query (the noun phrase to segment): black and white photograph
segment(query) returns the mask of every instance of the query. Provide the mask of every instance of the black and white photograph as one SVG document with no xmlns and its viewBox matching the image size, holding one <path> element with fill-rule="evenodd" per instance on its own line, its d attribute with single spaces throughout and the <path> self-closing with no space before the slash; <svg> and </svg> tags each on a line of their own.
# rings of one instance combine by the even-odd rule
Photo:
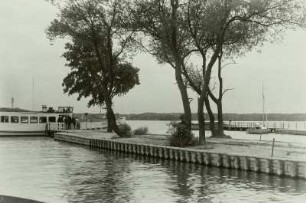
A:
<svg viewBox="0 0 306 203">
<path fill-rule="evenodd" d="M 306 203 L 306 0 L 1 0 L 0 8 L 0 203 L 273 203 Z"/>
</svg>

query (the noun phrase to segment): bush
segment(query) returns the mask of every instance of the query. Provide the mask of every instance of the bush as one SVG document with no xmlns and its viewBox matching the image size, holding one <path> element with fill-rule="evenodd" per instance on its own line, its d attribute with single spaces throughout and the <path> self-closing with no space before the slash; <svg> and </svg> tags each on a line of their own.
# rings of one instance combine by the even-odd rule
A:
<svg viewBox="0 0 306 203">
<path fill-rule="evenodd" d="M 122 133 L 123 137 L 131 137 L 132 132 L 131 129 L 131 128 L 128 124 L 124 123 L 122 125 L 121 123 L 118 127 L 121 135 Z"/>
<path fill-rule="evenodd" d="M 179 123 L 172 123 L 169 125 L 173 126 L 167 131 L 170 133 L 169 142 L 171 146 L 180 147 L 191 146 L 195 145 L 197 141 L 192 132 L 187 129 L 186 126 Z"/>
<path fill-rule="evenodd" d="M 144 135 L 148 134 L 148 127 L 141 127 L 136 129 L 133 131 L 134 136 L 135 135 Z"/>
</svg>

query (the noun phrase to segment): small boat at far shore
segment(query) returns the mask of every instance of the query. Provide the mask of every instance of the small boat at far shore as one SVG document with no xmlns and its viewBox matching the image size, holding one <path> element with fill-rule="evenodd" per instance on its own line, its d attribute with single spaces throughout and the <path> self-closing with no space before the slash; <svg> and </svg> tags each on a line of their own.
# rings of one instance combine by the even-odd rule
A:
<svg viewBox="0 0 306 203">
<path fill-rule="evenodd" d="M 271 129 L 263 127 L 259 127 L 261 128 L 248 128 L 247 131 L 248 134 L 267 134 L 272 132 Z"/>
<path fill-rule="evenodd" d="M 251 128 L 248 128 L 247 131 L 248 134 L 267 134 L 272 132 L 272 130 L 265 126 L 267 126 L 267 116 L 265 112 L 265 101 L 264 88 L 262 83 L 262 100 L 263 112 L 262 116 L 263 115 L 262 125 L 259 125 L 261 124 L 255 126 Z"/>
</svg>

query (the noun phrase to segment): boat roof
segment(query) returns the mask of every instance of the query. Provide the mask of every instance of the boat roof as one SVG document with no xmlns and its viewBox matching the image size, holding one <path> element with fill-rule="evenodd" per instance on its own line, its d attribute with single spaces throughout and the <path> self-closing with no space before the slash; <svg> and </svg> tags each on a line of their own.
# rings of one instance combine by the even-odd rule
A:
<svg viewBox="0 0 306 203">
<path fill-rule="evenodd" d="M 0 108 L 0 112 L 34 112 L 36 111 L 32 111 L 18 108 Z"/>
<path fill-rule="evenodd" d="M 55 114 L 59 114 L 66 115 L 71 113 L 59 112 L 58 111 L 50 112 L 36 111 L 28 110 L 17 108 L 0 108 L 0 113 L 4 113 L 5 114 L 9 113 L 13 115 L 18 114 L 18 113 L 21 114 L 48 114 L 46 115 Z"/>
</svg>

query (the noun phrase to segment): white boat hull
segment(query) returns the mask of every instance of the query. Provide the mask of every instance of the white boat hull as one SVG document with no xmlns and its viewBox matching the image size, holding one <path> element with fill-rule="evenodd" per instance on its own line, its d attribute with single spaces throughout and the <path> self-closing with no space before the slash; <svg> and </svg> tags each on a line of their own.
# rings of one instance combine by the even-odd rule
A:
<svg viewBox="0 0 306 203">
<path fill-rule="evenodd" d="M 0 136 L 41 136 L 46 135 L 46 131 L 52 132 L 61 130 L 65 129 L 65 124 L 62 122 L 57 122 L 60 114 L 54 113 L 46 113 L 26 112 L 0 112 Z M 40 118 L 44 118 L 47 120 L 44 122 L 40 122 Z M 53 122 L 47 121 L 52 117 Z M 17 118 L 16 122 L 12 122 L 14 118 Z M 22 122 L 25 117 L 26 121 Z M 32 119 L 35 118 L 35 120 Z"/>
<path fill-rule="evenodd" d="M 266 134 L 271 133 L 271 129 L 257 129 L 253 128 L 255 129 L 249 128 L 251 129 L 247 129 L 247 133 L 250 134 Z"/>
<path fill-rule="evenodd" d="M 0 131 L 0 136 L 43 136 L 45 135 L 45 131 Z"/>
</svg>

